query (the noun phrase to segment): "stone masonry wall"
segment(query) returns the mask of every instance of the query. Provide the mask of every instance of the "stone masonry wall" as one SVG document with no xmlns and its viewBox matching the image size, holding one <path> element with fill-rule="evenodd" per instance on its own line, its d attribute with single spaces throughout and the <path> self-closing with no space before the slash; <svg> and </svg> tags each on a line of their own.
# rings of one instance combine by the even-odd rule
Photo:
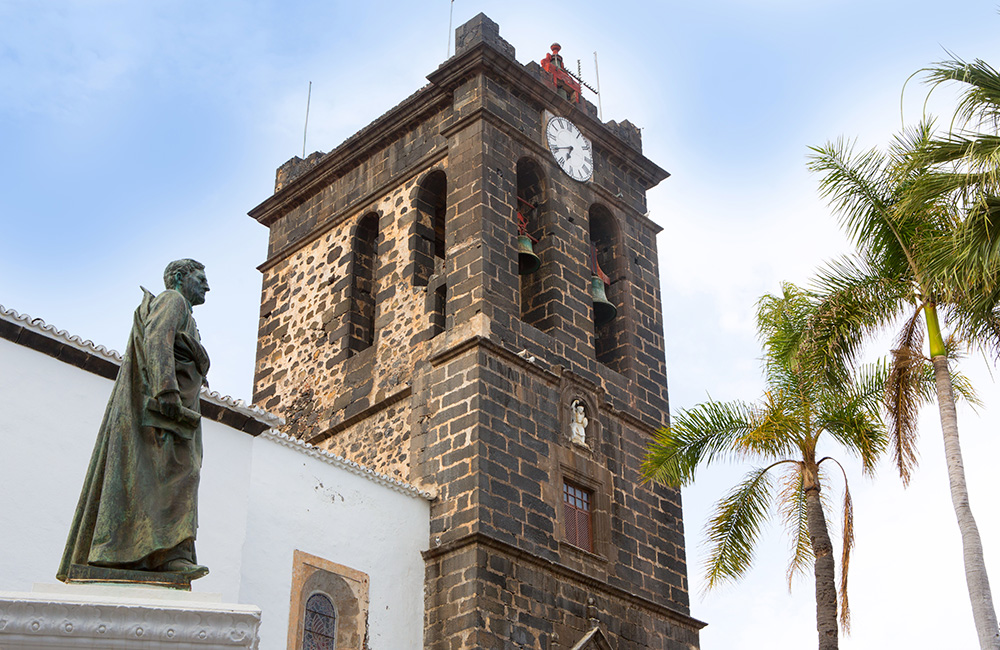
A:
<svg viewBox="0 0 1000 650">
<path fill-rule="evenodd" d="M 410 258 L 407 237 L 415 212 L 409 208 L 419 177 L 415 176 L 334 224 L 323 235 L 264 270 L 262 303 L 254 402 L 287 418 L 287 432 L 383 472 L 409 479 L 407 452 L 399 443 L 408 428 L 408 403 L 395 403 L 388 413 L 356 423 L 360 415 L 377 404 L 394 401 L 401 392 L 409 390 L 414 362 L 421 354 L 420 334 L 432 326 L 425 306 L 427 287 L 417 287 L 402 273 Z M 380 215 L 375 278 L 375 339 L 373 347 L 355 353 L 349 349 L 350 291 L 353 264 L 351 242 L 359 219 L 373 213 Z M 386 427 L 394 428 L 393 435 L 386 435 Z M 434 169 L 447 169 L 445 161 Z"/>
<path fill-rule="evenodd" d="M 557 586 L 568 581 L 535 580 L 532 598 L 501 603 L 488 601 L 484 584 L 472 588 L 467 582 L 489 570 L 483 556 L 467 551 L 470 537 L 575 571 L 607 612 L 633 611 L 631 624 L 615 630 L 621 647 L 684 648 L 697 646 L 697 624 L 667 625 L 657 605 L 687 615 L 688 599 L 679 492 L 642 484 L 638 468 L 652 429 L 666 421 L 667 395 L 655 243 L 657 228 L 645 216 L 645 183 L 617 154 L 596 146 L 595 182 L 581 185 L 563 175 L 541 144 L 542 108 L 526 94 L 505 90 L 505 80 L 486 75 L 455 90 L 456 103 L 483 116 L 448 133 L 451 174 L 449 228 L 468 231 L 467 245 L 449 259 L 449 334 L 420 387 L 414 387 L 414 404 L 428 404 L 413 442 L 423 476 L 438 478 L 440 500 L 432 509 L 432 539 L 442 547 L 440 570 L 454 570 L 438 587 L 452 595 L 428 602 L 429 647 L 456 648 L 510 647 L 508 640 L 520 638 L 525 647 L 546 647 L 556 621 L 568 620 Z M 521 158 L 532 158 L 545 175 L 548 197 L 541 213 L 540 270 L 558 295 L 545 333 L 521 321 L 515 240 L 516 165 Z M 615 290 L 627 358 L 613 370 L 596 360 L 590 292 L 589 210 L 594 203 L 603 205 L 616 223 L 619 260 Z M 594 490 L 595 552 L 589 553 L 567 544 L 561 519 L 563 478 L 571 478 Z M 569 406 L 562 377 L 596 404 L 602 435 L 585 454 L 568 443 L 559 410 Z M 450 358 L 447 347 L 462 348 L 474 336 L 478 350 Z M 518 354 L 537 359 L 530 366 Z M 567 111 L 579 123 L 586 119 Z"/>
<path fill-rule="evenodd" d="M 599 585 L 553 566 L 532 562 L 531 558 L 486 544 L 470 544 L 451 554 L 431 554 L 427 564 L 426 585 L 429 613 L 425 639 L 427 650 L 444 650 L 454 648 L 474 648 L 478 650 L 506 650 L 512 648 L 535 648 L 541 650 L 568 650 L 598 624 L 606 634 L 611 646 L 617 650 L 697 650 L 698 634 L 684 618 L 635 600 L 620 592 L 602 589 Z"/>
<path fill-rule="evenodd" d="M 569 648 L 598 622 L 612 638 L 613 648 L 696 649 L 698 627 L 685 617 L 689 610 L 679 491 L 640 482 L 639 468 L 649 433 L 639 422 L 596 399 L 586 448 L 571 443 L 565 411 L 572 399 L 594 393 L 594 386 L 572 373 L 554 374 L 494 346 L 497 332 L 482 319 L 464 331 L 465 337 L 492 331 L 464 353 L 423 372 L 427 384 L 415 386 L 414 403 L 426 403 L 423 431 L 429 443 L 421 468 L 442 477 L 441 492 L 432 512 L 432 549 L 428 554 L 428 648 Z M 565 541 L 561 485 L 568 478 L 593 490 L 594 551 L 583 551 Z M 456 332 L 451 345 L 462 345 L 462 333 Z"/>
<path fill-rule="evenodd" d="M 640 463 L 653 430 L 666 422 L 668 404 L 655 235 L 660 229 L 646 217 L 645 190 L 663 176 L 636 157 L 641 144 L 634 126 L 601 126 L 587 106 L 572 105 L 540 86 L 534 73 L 509 68 L 514 53 L 482 15 L 470 34 L 499 51 L 490 66 L 447 76 L 465 64 L 466 48 L 431 75 L 432 85 L 414 95 L 430 108 L 407 106 L 414 120 L 386 131 L 383 141 L 349 159 L 350 148 L 329 153 L 351 161 L 268 223 L 271 237 L 263 284 L 254 402 L 286 417 L 288 432 L 374 469 L 433 490 L 438 495 L 431 512 L 431 550 L 427 552 L 426 648 L 569 648 L 598 621 L 617 648 L 696 649 L 698 622 L 690 619 L 679 491 L 641 483 Z M 378 217 L 374 345 L 353 351 L 348 346 L 354 257 L 350 245 L 359 221 L 372 213 Z M 590 213 L 597 204 L 614 231 L 611 297 L 619 310 L 606 362 L 597 361 L 590 289 Z M 518 160 L 532 160 L 545 196 L 536 221 L 539 283 L 521 282 L 518 276 L 516 202 Z M 595 140 L 594 181 L 578 184 L 559 170 L 544 144 L 545 111 L 568 117 Z M 446 173 L 445 258 L 418 280 L 413 247 L 430 222 L 418 216 L 420 182 L 434 172 Z M 593 549 L 587 552 L 567 542 L 562 498 L 564 480 L 592 492 Z M 521 286 L 545 288 L 545 315 L 532 318 L 542 329 L 521 320 Z M 585 402 L 589 420 L 586 446 L 570 441 L 568 413 L 573 399 Z M 274 197 L 288 196 L 325 170 L 322 159 Z M 443 332 L 434 312 L 442 286 L 446 297 Z"/>
<path fill-rule="evenodd" d="M 392 140 L 352 162 L 350 168 L 271 224 L 267 258 L 273 258 L 320 232 L 356 206 L 376 199 L 383 189 L 394 183 L 402 183 L 407 175 L 419 167 L 421 162 L 444 144 L 440 132 L 451 117 L 451 111 L 447 107 L 436 109 L 428 115 L 422 115 L 403 132 L 392 134 Z M 341 146 L 350 149 L 350 140 Z M 336 155 L 339 149 L 326 155 Z"/>
<path fill-rule="evenodd" d="M 402 139 L 366 159 L 271 225 L 271 252 L 299 248 L 265 267 L 255 401 L 291 420 L 290 432 L 310 438 L 371 406 L 360 398 L 371 389 L 364 380 L 351 381 L 338 367 L 347 357 L 343 328 L 351 268 L 350 229 L 360 217 L 373 211 L 380 214 L 378 292 L 398 303 L 387 307 L 379 297 L 376 349 L 388 351 L 392 361 L 376 351 L 378 370 L 388 369 L 388 383 L 411 380 L 408 368 L 415 356 L 389 344 L 427 332 L 426 293 L 413 290 L 400 275 L 409 260 L 406 232 L 412 221 L 413 170 L 399 165 L 416 160 L 440 143 L 448 124 L 483 108 L 497 119 L 472 122 L 467 129 L 450 135 L 444 165 L 454 160 L 448 180 L 447 327 L 484 311 L 509 330 L 505 335 L 512 347 L 545 354 L 598 382 L 607 369 L 596 363 L 590 301 L 588 210 L 597 201 L 610 210 L 620 227 L 624 271 L 612 288 L 629 344 L 622 346 L 624 356 L 634 360 L 625 374 L 637 382 L 627 399 L 653 424 L 660 424 L 666 409 L 666 383 L 656 265 L 655 227 L 630 215 L 645 209 L 644 188 L 624 163 L 596 147 L 595 182 L 581 185 L 563 176 L 542 146 L 542 106 L 496 79 L 473 78 L 453 90 L 454 115 L 443 109 L 403 134 Z M 562 298 L 549 319 L 549 337 L 516 320 L 520 310 L 515 248 L 516 161 L 524 156 L 535 160 L 545 172 L 549 198 L 542 213 L 542 236 L 537 248 L 548 292 Z M 365 196 L 365 191 L 410 173 L 406 186 L 384 195 Z M 346 218 L 343 208 L 368 198 Z M 396 331 L 396 338 L 383 336 L 382 328 L 390 324 Z"/>
<path fill-rule="evenodd" d="M 455 217 L 482 221 L 483 269 L 483 299 L 472 311 L 482 311 L 507 331 L 502 335 L 508 345 L 572 369 L 599 385 L 610 369 L 597 361 L 592 317 L 589 215 L 592 206 L 601 205 L 616 223 L 618 266 L 609 294 L 619 309 L 618 323 L 625 343 L 618 346 L 622 359 L 614 368 L 634 383 L 628 389 L 629 407 L 652 426 L 663 424 L 668 408 L 656 242 L 658 227 L 646 218 L 645 185 L 615 153 L 595 145 L 595 169 L 593 183 L 579 183 L 564 175 L 542 144 L 542 106 L 487 76 L 485 105 L 491 110 L 476 135 L 486 142 L 477 168 L 482 186 L 479 202 Z M 534 160 L 544 177 L 546 200 L 539 210 L 540 235 L 534 250 L 543 263 L 538 272 L 547 295 L 555 301 L 546 317 L 547 335 L 520 321 L 519 279 L 517 274 L 516 237 L 516 162 L 522 159 Z M 570 117 L 582 123 L 584 116 L 568 111 Z"/>
<path fill-rule="evenodd" d="M 447 545 L 475 532 L 548 561 L 559 563 L 651 601 L 688 612 L 687 581 L 679 491 L 642 482 L 639 470 L 650 432 L 636 420 L 610 406 L 592 384 L 568 371 L 553 374 L 490 343 L 482 342 L 468 352 L 425 371 L 413 394 L 421 424 L 416 443 L 421 472 L 440 478 L 441 504 L 432 511 L 431 533 L 437 543 Z M 562 483 L 565 478 L 593 490 L 595 536 L 593 552 L 584 552 L 565 542 L 562 514 Z M 591 404 L 591 430 L 586 448 L 572 443 L 565 413 L 577 397 Z M 498 339 L 482 318 L 479 327 L 464 332 L 469 337 L 489 330 L 488 339 Z"/>
</svg>

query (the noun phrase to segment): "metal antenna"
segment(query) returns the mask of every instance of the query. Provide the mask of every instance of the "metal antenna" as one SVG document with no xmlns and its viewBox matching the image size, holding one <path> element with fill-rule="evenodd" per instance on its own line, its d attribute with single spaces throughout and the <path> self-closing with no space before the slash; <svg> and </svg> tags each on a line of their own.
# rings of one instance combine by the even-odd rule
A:
<svg viewBox="0 0 1000 650">
<path fill-rule="evenodd" d="M 597 88 L 590 85 L 582 78 L 581 62 L 578 58 L 577 63 L 577 75 L 568 70 L 564 70 L 567 74 L 581 84 L 582 87 L 586 88 L 597 95 L 600 103 L 599 92 L 599 87 Z M 596 51 L 595 53 L 595 66 L 596 64 Z"/>
<path fill-rule="evenodd" d="M 309 111 L 311 100 L 311 87 L 312 83 L 310 80 L 309 82 L 307 100 L 307 106 L 306 110 L 304 131 L 303 140 L 303 149 L 302 158 L 304 159 L 306 155 L 306 140 L 308 124 Z"/>
<path fill-rule="evenodd" d="M 594 51 L 595 73 L 595 78 L 597 89 L 597 93 L 599 113 L 599 118 L 603 123 L 603 114 L 601 102 L 600 87 L 599 77 L 598 60 L 597 53 L 598 52 Z"/>
<path fill-rule="evenodd" d="M 446 58 L 450 58 L 451 54 L 452 25 L 453 18 L 454 0 L 451 0 L 450 5 L 449 21 L 448 36 L 448 41 L 446 53 Z"/>
</svg>

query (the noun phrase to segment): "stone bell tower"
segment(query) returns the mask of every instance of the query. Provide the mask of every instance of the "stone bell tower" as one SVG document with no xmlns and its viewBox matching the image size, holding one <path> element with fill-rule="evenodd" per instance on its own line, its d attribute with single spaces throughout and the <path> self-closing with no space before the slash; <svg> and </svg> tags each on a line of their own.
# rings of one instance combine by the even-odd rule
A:
<svg viewBox="0 0 1000 650">
<path fill-rule="evenodd" d="M 270 229 L 268 258 L 261 266 L 263 285 L 254 402 L 287 418 L 289 434 L 434 493 L 426 576 L 424 647 L 431 649 L 526 648 L 697 649 L 700 623 L 690 617 L 679 491 L 641 483 L 640 464 L 651 434 L 667 420 L 668 401 L 655 237 L 660 228 L 647 218 L 645 192 L 669 175 L 642 155 L 640 131 L 628 122 L 602 122 L 562 66 L 557 45 L 541 63 L 519 64 L 496 24 L 481 13 L 456 31 L 456 53 L 427 77 L 430 83 L 327 154 L 292 159 L 278 170 L 274 195 L 249 213 Z"/>
</svg>

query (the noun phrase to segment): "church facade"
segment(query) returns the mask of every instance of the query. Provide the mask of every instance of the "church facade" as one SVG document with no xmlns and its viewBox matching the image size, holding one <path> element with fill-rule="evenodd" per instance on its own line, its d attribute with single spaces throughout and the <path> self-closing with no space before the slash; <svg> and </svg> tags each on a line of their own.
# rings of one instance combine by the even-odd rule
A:
<svg viewBox="0 0 1000 650">
<path fill-rule="evenodd" d="M 212 569 L 209 575 L 194 582 L 192 591 L 79 582 L 64 585 L 54 579 L 94 442 L 121 359 L 117 353 L 0 305 L 0 409 L 5 415 L 0 421 L 0 492 L 4 497 L 0 544 L 0 644 L 4 650 L 71 648 L 244 648 L 248 650 L 314 647 L 351 648 L 420 648 L 423 636 L 423 551 L 427 548 L 430 494 L 293 439 L 277 430 L 280 419 L 237 401 L 203 389 L 201 397 L 204 455 L 199 493 L 198 560 Z M 306 643 L 308 602 L 320 593 L 334 608 L 326 646 Z"/>
<path fill-rule="evenodd" d="M 249 212 L 271 232 L 263 280 L 254 403 L 285 418 L 285 434 L 432 494 L 424 563 L 424 648 L 522 648 L 697 649 L 701 623 L 690 617 L 680 492 L 641 481 L 640 466 L 650 436 L 669 416 L 656 243 L 659 227 L 647 217 L 646 192 L 669 175 L 642 154 L 641 133 L 632 123 L 602 122 L 561 64 L 558 47 L 539 63 L 520 64 L 496 24 L 481 14 L 456 31 L 456 53 L 428 76 L 428 84 L 329 153 L 293 159 L 278 169 L 274 195 Z"/>
<path fill-rule="evenodd" d="M 133 647 L 140 635 L 147 647 L 380 649 L 697 650 L 701 623 L 690 616 L 680 493 L 641 481 L 640 467 L 650 436 L 668 420 L 668 400 L 656 244 L 659 227 L 647 217 L 646 193 L 668 174 L 642 154 L 640 131 L 628 122 L 601 122 L 554 48 L 540 63 L 519 64 L 496 24 L 481 14 L 456 30 L 456 54 L 428 76 L 429 83 L 333 151 L 290 161 L 278 169 L 274 195 L 249 213 L 271 231 L 263 281 L 253 407 L 204 390 L 201 395 L 205 450 L 199 501 L 198 558 L 212 569 L 188 594 L 162 588 L 146 594 L 108 585 L 51 585 L 120 355 L 0 306 L 0 366 L 14 370 L 0 375 L 1 494 L 9 495 L 0 541 L 0 647 Z"/>
</svg>

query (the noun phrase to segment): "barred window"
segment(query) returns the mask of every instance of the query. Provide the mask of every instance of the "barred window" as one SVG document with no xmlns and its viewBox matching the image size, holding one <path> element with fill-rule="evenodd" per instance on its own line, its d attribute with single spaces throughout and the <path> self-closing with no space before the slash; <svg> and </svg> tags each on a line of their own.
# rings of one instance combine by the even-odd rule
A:
<svg viewBox="0 0 1000 650">
<path fill-rule="evenodd" d="M 593 551 L 593 546 L 591 512 L 591 502 L 592 492 L 569 482 L 564 482 L 563 488 L 565 524 L 567 541 L 571 544 L 587 551 Z"/>
<path fill-rule="evenodd" d="M 330 599 L 325 594 L 314 594 L 308 598 L 306 605 L 304 632 L 302 650 L 335 650 L 336 636 L 336 611 Z"/>
</svg>

